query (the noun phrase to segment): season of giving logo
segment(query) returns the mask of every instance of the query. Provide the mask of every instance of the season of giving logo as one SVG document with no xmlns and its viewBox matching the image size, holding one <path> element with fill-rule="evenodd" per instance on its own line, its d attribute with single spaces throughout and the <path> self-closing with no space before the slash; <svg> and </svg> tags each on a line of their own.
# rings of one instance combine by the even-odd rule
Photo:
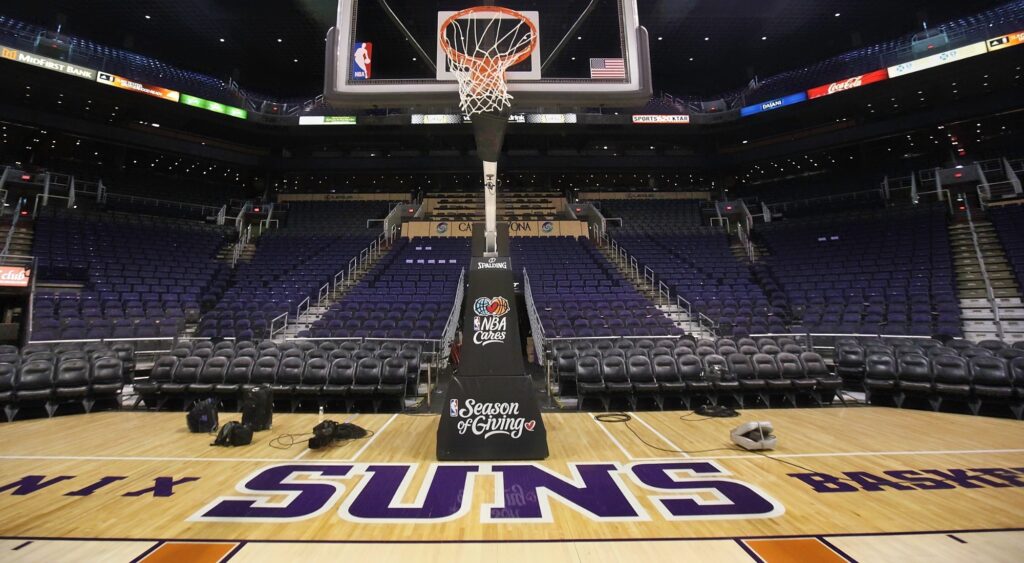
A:
<svg viewBox="0 0 1024 563">
<path fill-rule="evenodd" d="M 473 323 L 473 343 L 482 346 L 505 341 L 507 333 L 507 314 L 510 310 L 509 302 L 503 297 L 499 296 L 494 298 L 480 297 L 475 301 L 473 307 L 475 316 Z"/>
<path fill-rule="evenodd" d="M 450 405 L 449 416 L 460 419 L 457 425 L 459 434 L 463 435 L 468 432 L 486 439 L 496 435 L 506 435 L 513 439 L 517 439 L 521 437 L 524 431 L 532 432 L 536 425 L 536 421 L 532 419 L 527 421 L 519 412 L 519 402 L 479 402 L 474 399 L 466 399 L 461 408 L 458 399 L 450 399 Z"/>
</svg>

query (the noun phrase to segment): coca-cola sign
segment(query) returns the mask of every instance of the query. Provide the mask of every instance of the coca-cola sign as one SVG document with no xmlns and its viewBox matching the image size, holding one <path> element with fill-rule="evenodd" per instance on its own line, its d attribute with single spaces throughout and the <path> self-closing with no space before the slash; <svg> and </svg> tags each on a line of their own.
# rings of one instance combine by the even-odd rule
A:
<svg viewBox="0 0 1024 563">
<path fill-rule="evenodd" d="M 30 279 L 30 270 L 20 267 L 0 266 L 0 287 L 28 287 Z"/>
<path fill-rule="evenodd" d="M 853 89 L 862 86 L 888 79 L 888 74 L 885 68 L 869 73 L 848 78 L 834 82 L 811 89 L 807 92 L 809 98 L 813 99 Z"/>
</svg>

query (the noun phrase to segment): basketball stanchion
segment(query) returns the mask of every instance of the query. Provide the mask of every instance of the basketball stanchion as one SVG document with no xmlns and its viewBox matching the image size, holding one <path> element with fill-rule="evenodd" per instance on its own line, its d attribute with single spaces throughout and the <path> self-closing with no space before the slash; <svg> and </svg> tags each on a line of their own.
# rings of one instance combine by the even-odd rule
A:
<svg viewBox="0 0 1024 563">
<path fill-rule="evenodd" d="M 490 6 L 465 9 L 452 15 L 440 26 L 440 46 L 446 53 L 459 84 L 460 108 L 472 119 L 478 154 L 484 164 L 485 222 L 473 224 L 472 254 L 463 320 L 464 334 L 459 375 L 453 378 L 446 397 L 447 409 L 441 416 L 437 434 L 437 455 L 439 460 L 518 460 L 545 459 L 548 455 L 546 433 L 531 378 L 526 372 L 521 346 L 507 223 L 497 224 L 497 163 L 502 147 L 512 101 L 505 74 L 508 68 L 530 56 L 537 44 L 537 30 L 527 18 L 511 9 Z"/>
</svg>

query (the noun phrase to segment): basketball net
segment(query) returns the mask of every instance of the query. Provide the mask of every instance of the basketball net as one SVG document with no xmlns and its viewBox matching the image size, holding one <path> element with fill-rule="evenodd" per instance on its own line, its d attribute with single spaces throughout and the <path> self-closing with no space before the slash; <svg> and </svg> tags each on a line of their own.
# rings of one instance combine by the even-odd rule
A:
<svg viewBox="0 0 1024 563">
<path fill-rule="evenodd" d="M 511 107 L 512 96 L 508 91 L 506 72 L 509 68 L 527 59 L 536 48 L 538 35 L 535 24 L 517 11 L 497 6 L 481 6 L 460 11 L 449 18 L 442 24 L 440 31 L 440 43 L 450 62 L 450 69 L 458 81 L 461 111 L 468 116 L 486 112 L 499 112 Z"/>
</svg>

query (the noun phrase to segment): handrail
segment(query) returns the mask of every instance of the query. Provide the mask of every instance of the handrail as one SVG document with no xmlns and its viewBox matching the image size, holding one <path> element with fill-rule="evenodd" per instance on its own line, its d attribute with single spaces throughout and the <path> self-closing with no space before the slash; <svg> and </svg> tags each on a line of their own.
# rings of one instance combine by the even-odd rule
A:
<svg viewBox="0 0 1024 563">
<path fill-rule="evenodd" d="M 986 296 L 993 312 L 997 335 L 1000 340 L 1004 340 L 1004 333 L 1001 322 L 998 303 L 995 297 L 989 276 L 984 262 L 970 208 L 969 202 L 965 202 L 964 206 L 974 248 L 976 257 L 983 280 L 985 284 Z"/>
<path fill-rule="evenodd" d="M 232 252 L 232 269 L 236 268 L 238 262 L 245 247 L 250 243 L 252 236 L 252 227 L 250 224 L 241 234 L 239 239 L 234 246 Z"/>
<path fill-rule="evenodd" d="M 442 333 L 440 356 L 437 358 L 439 367 L 446 367 L 449 359 L 451 346 L 454 341 L 459 321 L 461 317 L 461 310 L 464 297 L 465 287 L 465 268 L 462 268 L 458 282 L 456 293 L 452 309 L 446 322 L 444 330 Z"/>
<path fill-rule="evenodd" d="M 636 258 L 629 254 L 619 242 L 605 233 L 599 240 L 602 246 L 612 248 L 621 268 L 625 269 L 629 264 L 630 271 L 638 272 L 639 262 Z M 714 321 L 705 315 L 699 313 L 695 320 L 698 326 L 712 335 L 716 335 L 718 326 Z M 692 304 L 676 292 L 675 297 L 677 307 L 684 308 L 690 321 L 690 332 L 693 332 L 694 317 Z M 653 270 L 644 265 L 644 271 L 651 270 L 652 274 L 652 292 L 654 284 L 658 284 L 659 296 L 663 285 L 667 300 L 672 299 L 672 292 L 670 287 L 659 280 Z M 669 305 L 670 301 L 663 304 Z M 635 279 L 639 277 L 637 273 Z"/>
<path fill-rule="evenodd" d="M 11 242 L 16 229 L 16 228 L 20 215 L 23 199 L 19 198 L 18 202 L 15 208 L 11 224 L 6 236 L 5 243 L 2 250 L 0 250 L 0 261 L 9 255 Z"/>
<path fill-rule="evenodd" d="M 129 194 L 116 193 L 106 192 L 104 189 L 103 202 L 106 203 L 111 199 L 132 203 L 154 204 L 159 206 L 172 207 L 182 209 L 195 209 L 198 213 L 204 217 L 219 213 L 218 207 L 200 204 L 146 197 Z"/>
<path fill-rule="evenodd" d="M 319 307 L 326 307 L 329 300 L 330 294 L 330 283 L 326 283 L 318 289 L 318 300 L 317 302 Z"/>
<path fill-rule="evenodd" d="M 252 209 L 253 205 L 251 201 L 246 201 L 242 206 L 238 214 L 236 215 L 235 222 L 236 231 L 240 233 L 242 232 L 245 221 L 245 217 L 246 213 Z"/>
<path fill-rule="evenodd" d="M 290 313 L 286 312 L 272 319 L 269 326 L 270 338 L 272 339 L 278 334 L 284 332 L 288 324 L 289 314 Z M 278 321 L 281 321 L 281 327 L 275 330 L 275 326 Z"/>
</svg>

